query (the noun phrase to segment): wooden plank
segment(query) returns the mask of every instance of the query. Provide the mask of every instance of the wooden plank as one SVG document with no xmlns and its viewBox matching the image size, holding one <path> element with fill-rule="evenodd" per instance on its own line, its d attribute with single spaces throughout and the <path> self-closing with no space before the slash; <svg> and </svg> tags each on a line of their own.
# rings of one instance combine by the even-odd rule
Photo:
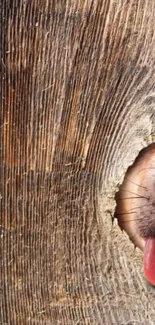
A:
<svg viewBox="0 0 155 325">
<path fill-rule="evenodd" d="M 121 233 L 117 225 L 112 227 L 110 214 L 114 212 L 115 204 L 115 194 L 127 168 L 133 161 L 140 150 L 148 144 L 154 141 L 155 57 L 155 2 L 151 0 L 61 0 L 28 1 L 2 0 L 0 8 L 0 45 L 1 53 L 0 96 L 0 231 L 0 284 L 1 288 L 0 311 L 0 323 L 4 325 L 41 325 L 122 324 L 155 324 L 154 291 L 144 281 L 142 273 L 142 256 L 139 250 L 134 253 L 133 246 L 126 235 Z"/>
</svg>

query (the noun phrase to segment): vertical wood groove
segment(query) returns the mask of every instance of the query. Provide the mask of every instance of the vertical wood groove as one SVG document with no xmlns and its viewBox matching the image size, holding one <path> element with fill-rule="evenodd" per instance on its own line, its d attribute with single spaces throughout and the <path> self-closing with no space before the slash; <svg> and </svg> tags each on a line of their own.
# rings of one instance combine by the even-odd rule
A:
<svg viewBox="0 0 155 325">
<path fill-rule="evenodd" d="M 151 324 L 155 323 L 154 308 L 154 292 L 145 285 L 142 278 L 140 253 L 134 256 L 130 243 L 117 227 L 112 228 L 110 214 L 114 209 L 114 195 L 124 173 L 140 149 L 147 143 L 154 141 L 154 121 L 155 35 L 155 22 L 154 18 L 155 2 L 151 0 L 61 0 L 28 1 L 2 0 L 0 7 L 0 51 L 1 55 L 0 74 L 0 247 L 0 324 L 7 325 L 93 325 L 138 324 Z M 150 309 L 150 315 L 143 307 L 143 302 Z"/>
</svg>

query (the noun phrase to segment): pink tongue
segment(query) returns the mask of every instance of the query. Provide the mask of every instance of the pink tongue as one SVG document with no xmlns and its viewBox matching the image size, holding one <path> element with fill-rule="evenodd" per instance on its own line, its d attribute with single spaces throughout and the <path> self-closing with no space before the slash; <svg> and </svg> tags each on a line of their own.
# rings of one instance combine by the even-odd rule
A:
<svg viewBox="0 0 155 325">
<path fill-rule="evenodd" d="M 148 238 L 147 240 L 146 238 L 144 253 L 144 273 L 147 280 L 149 282 L 153 285 L 155 285 L 155 238 Z"/>
</svg>

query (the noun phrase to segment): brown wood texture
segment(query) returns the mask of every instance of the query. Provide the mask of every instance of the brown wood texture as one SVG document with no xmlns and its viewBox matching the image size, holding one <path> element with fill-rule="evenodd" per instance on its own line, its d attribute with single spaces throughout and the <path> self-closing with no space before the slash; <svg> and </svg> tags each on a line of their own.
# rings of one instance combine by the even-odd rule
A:
<svg viewBox="0 0 155 325">
<path fill-rule="evenodd" d="M 141 252 L 133 247 L 127 236 L 121 232 L 116 223 L 112 224 L 111 217 L 115 208 L 115 194 L 126 170 L 141 149 L 154 141 L 155 133 L 155 0 L 31 0 L 1 0 L 0 7 L 0 176 L 0 324 L 5 325 L 105 325 L 155 325 L 155 290 L 146 283 L 143 277 Z"/>
</svg>

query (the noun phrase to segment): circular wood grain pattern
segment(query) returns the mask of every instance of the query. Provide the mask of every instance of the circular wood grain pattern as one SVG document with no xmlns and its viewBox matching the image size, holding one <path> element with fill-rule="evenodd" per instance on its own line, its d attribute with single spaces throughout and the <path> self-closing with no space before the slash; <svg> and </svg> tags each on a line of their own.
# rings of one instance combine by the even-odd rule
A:
<svg viewBox="0 0 155 325">
<path fill-rule="evenodd" d="M 132 163 L 141 149 L 154 141 L 155 127 L 154 105 L 155 101 L 155 2 L 151 0 L 68 0 L 20 1 L 2 0 L 0 6 L 0 45 L 1 59 L 0 90 L 0 254 L 0 323 L 4 325 L 103 325 L 130 324 L 151 325 L 155 323 L 154 307 L 154 290 L 144 282 L 142 270 L 142 256 L 140 251 L 134 251 L 133 246 L 126 235 L 122 233 L 117 225 L 112 226 L 111 217 L 115 209 L 115 195 L 127 169 Z"/>
</svg>

